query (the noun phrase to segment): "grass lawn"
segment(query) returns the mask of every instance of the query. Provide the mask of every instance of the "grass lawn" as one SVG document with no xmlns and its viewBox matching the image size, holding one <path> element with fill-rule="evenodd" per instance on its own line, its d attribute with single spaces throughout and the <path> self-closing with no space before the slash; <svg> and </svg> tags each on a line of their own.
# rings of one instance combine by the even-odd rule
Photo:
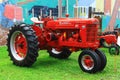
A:
<svg viewBox="0 0 120 80">
<path fill-rule="evenodd" d="M 118 56 L 112 56 L 109 54 L 107 49 L 100 49 L 106 54 L 107 58 L 107 64 L 104 70 L 104 71 L 96 73 L 97 74 L 91 74 L 83 72 L 80 68 L 78 64 L 78 57 L 80 53 L 81 52 L 75 52 L 66 60 L 62 60 L 56 59 L 49 57 L 48 53 L 45 51 L 41 51 L 39 52 L 39 56 L 36 62 L 29 68 L 16 66 L 12 64 L 12 62 L 8 56 L 7 48 L 4 46 L 2 47 L 0 47 L 0 80 L 120 80 L 120 55 Z"/>
</svg>

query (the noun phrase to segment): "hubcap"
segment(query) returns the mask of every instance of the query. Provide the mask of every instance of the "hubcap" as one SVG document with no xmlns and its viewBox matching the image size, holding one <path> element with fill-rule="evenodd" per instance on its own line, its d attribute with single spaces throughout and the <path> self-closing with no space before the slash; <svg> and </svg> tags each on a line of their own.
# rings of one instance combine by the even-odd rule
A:
<svg viewBox="0 0 120 80">
<path fill-rule="evenodd" d="M 19 31 L 15 31 L 17 32 L 14 32 L 11 38 L 10 45 L 11 50 L 12 54 L 16 60 L 22 60 L 26 57 L 27 51 L 27 42 L 25 36 L 23 35 L 24 34 Z"/>
<path fill-rule="evenodd" d="M 84 55 L 82 58 L 82 62 L 81 60 L 83 66 L 86 70 L 90 70 L 93 69 L 94 65 L 94 61 L 91 56 L 87 55 Z"/>
<path fill-rule="evenodd" d="M 112 54 L 116 54 L 117 52 L 116 48 L 114 47 L 113 46 L 110 50 L 111 55 Z"/>
</svg>

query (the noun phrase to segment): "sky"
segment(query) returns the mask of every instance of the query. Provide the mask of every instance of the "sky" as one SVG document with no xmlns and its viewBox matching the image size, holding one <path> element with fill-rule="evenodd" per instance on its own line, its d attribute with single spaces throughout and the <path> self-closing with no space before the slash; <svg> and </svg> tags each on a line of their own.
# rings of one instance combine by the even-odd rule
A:
<svg viewBox="0 0 120 80">
<path fill-rule="evenodd" d="M 90 5 L 94 2 L 96 1 L 94 0 L 79 0 L 79 6 L 89 6 Z"/>
</svg>

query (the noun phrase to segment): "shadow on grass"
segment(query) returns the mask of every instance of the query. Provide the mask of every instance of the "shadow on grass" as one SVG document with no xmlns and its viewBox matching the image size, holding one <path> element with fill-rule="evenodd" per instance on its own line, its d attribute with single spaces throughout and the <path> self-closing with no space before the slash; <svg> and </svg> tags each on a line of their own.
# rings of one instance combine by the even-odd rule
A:
<svg viewBox="0 0 120 80">
<path fill-rule="evenodd" d="M 38 58 L 36 62 L 32 67 L 34 68 L 35 67 L 45 67 L 43 68 L 50 66 L 48 67 L 52 66 L 51 67 L 53 66 L 60 65 L 60 64 L 64 65 L 64 63 L 70 63 L 74 60 L 75 62 L 75 60 L 70 58 L 66 59 L 59 59 L 48 56 L 49 57 L 42 58 Z"/>
</svg>

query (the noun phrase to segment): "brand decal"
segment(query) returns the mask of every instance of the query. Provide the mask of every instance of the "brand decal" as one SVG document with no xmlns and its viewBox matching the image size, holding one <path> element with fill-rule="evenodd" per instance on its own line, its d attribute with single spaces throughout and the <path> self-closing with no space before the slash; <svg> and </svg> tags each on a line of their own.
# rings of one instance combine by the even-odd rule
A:
<svg viewBox="0 0 120 80">
<path fill-rule="evenodd" d="M 62 21 L 58 23 L 61 25 L 68 25 L 72 24 L 68 21 Z"/>
</svg>

